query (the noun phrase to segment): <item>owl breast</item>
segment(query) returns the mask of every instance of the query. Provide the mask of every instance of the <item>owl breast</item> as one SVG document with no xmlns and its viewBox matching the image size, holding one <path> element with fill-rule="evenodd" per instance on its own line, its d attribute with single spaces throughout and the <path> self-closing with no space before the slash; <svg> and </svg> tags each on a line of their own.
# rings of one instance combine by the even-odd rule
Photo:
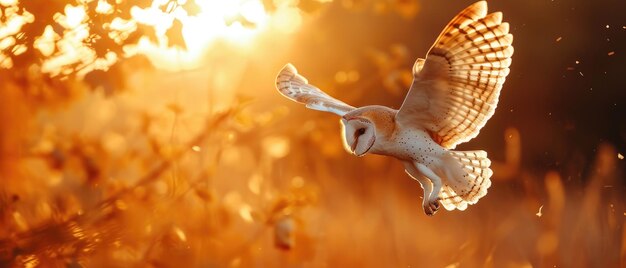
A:
<svg viewBox="0 0 626 268">
<path fill-rule="evenodd" d="M 420 129 L 406 129 L 396 128 L 396 132 L 385 140 L 379 138 L 375 147 L 373 153 L 381 154 L 391 156 L 403 160 L 414 161 L 426 164 L 427 165 L 435 164 L 445 152 L 445 149 L 433 141 L 429 134 L 425 131 Z"/>
</svg>

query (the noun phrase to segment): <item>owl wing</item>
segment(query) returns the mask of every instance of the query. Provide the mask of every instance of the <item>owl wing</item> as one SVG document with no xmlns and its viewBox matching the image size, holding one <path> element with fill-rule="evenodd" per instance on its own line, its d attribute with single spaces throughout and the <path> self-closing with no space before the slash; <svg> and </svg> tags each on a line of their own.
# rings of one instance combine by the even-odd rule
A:
<svg viewBox="0 0 626 268">
<path fill-rule="evenodd" d="M 341 116 L 355 109 L 355 108 L 330 96 L 315 86 L 309 84 L 306 78 L 297 73 L 297 69 L 291 64 L 287 64 L 278 74 L 276 80 L 276 86 L 279 92 L 284 96 L 294 101 L 305 104 L 307 108 L 322 111 L 331 112 Z"/>
<path fill-rule="evenodd" d="M 460 12 L 444 29 L 428 53 L 425 60 L 418 59 L 413 68 L 414 81 L 396 117 L 398 123 L 410 126 L 424 128 L 430 132 L 434 140 L 444 147 L 450 149 L 477 136 L 480 130 L 494 113 L 502 86 L 509 71 L 513 49 L 512 45 L 513 37 L 509 32 L 509 26 L 507 22 L 502 23 L 502 12 L 487 14 L 487 3 L 481 0 Z"/>
</svg>

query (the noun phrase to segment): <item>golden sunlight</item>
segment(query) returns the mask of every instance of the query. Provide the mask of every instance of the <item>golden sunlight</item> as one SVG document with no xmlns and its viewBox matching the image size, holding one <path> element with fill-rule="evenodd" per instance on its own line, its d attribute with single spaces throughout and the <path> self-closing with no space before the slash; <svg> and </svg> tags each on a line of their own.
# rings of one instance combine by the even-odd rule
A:
<svg viewBox="0 0 626 268">
<path fill-rule="evenodd" d="M 196 69 L 202 66 L 218 47 L 222 48 L 226 47 L 245 55 L 254 52 L 256 42 L 262 34 L 289 34 L 294 32 L 302 25 L 302 13 L 298 0 L 273 0 L 271 13 L 266 8 L 266 3 L 262 0 L 198 0 L 191 2 L 187 0 L 152 0 L 147 7 L 132 6 L 129 11 L 130 18 L 116 15 L 102 22 L 102 28 L 115 43 L 123 46 L 121 51 L 110 51 L 103 47 L 95 48 L 96 41 L 102 38 L 92 27 L 89 9 L 93 7 L 96 14 L 109 15 L 116 13 L 117 1 L 97 0 L 82 0 L 71 4 L 66 4 L 63 9 L 53 15 L 54 22 L 41 29 L 34 37 L 33 48 L 44 56 L 40 70 L 52 76 L 66 76 L 73 73 L 81 77 L 94 70 L 107 70 L 119 59 L 138 54 L 145 55 L 157 68 L 172 71 Z M 13 65 L 11 56 L 24 53 L 28 48 L 17 43 L 18 34 L 26 24 L 33 23 L 36 18 L 26 9 L 19 9 L 19 1 L 1 0 L 0 5 L 4 6 L 3 14 L 5 18 L 0 23 L 0 67 L 10 69 Z M 141 37 L 131 44 L 123 45 L 131 35 L 139 33 Z M 194 4 L 192 8 L 184 6 L 190 3 Z"/>
<path fill-rule="evenodd" d="M 532 6 L 523 1 L 327 0 L 0 0 L 0 267 L 379 267 L 626 267 L 626 94 L 624 79 L 626 36 L 623 12 L 615 0 L 536 1 Z"/>
<path fill-rule="evenodd" d="M 280 1 L 275 16 L 287 12 L 292 14 L 293 21 L 277 21 L 271 19 L 261 0 L 199 0 L 195 2 L 200 9 L 198 14 L 190 15 L 181 7 L 187 0 L 178 1 L 178 6 L 168 7 L 167 13 L 159 9 L 169 1 L 154 0 L 151 7 L 143 9 L 135 6 L 131 11 L 133 19 L 140 23 L 153 26 L 156 30 L 158 41 L 157 45 L 144 36 L 136 46 L 127 48 L 127 52 L 145 54 L 159 68 L 173 70 L 198 68 L 203 59 L 216 43 L 224 42 L 237 47 L 242 50 L 250 50 L 255 39 L 259 34 L 272 28 L 281 31 L 287 24 L 299 25 L 300 13 L 296 7 L 297 1 Z M 178 20 L 182 25 L 182 34 L 186 48 L 168 46 L 169 40 L 166 31 L 173 26 L 174 20 Z M 270 22 L 279 22 L 280 26 L 273 23 Z"/>
</svg>

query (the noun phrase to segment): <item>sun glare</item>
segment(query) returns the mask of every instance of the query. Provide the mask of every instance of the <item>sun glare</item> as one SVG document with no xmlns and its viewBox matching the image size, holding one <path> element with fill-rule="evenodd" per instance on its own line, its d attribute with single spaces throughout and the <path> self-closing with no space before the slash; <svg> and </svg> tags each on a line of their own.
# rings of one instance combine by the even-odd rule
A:
<svg viewBox="0 0 626 268">
<path fill-rule="evenodd" d="M 136 47 L 131 48 L 127 51 L 145 54 L 160 68 L 171 69 L 180 69 L 195 68 L 202 63 L 203 55 L 209 52 L 216 42 L 225 42 L 243 49 L 250 48 L 254 38 L 267 29 L 267 23 L 270 16 L 266 11 L 261 0 L 196 0 L 199 10 L 198 14 L 190 15 L 178 5 L 168 12 L 164 12 L 159 8 L 165 4 L 163 0 L 155 0 L 150 8 L 143 9 L 136 7 L 131 10 L 132 16 L 137 22 L 154 26 L 156 30 L 159 43 L 155 44 L 147 38 L 143 38 Z M 186 48 L 168 46 L 166 31 L 171 27 L 174 20 L 179 20 L 182 24 L 182 34 Z M 183 5 L 187 1 L 178 1 L 179 5 Z"/>
<path fill-rule="evenodd" d="M 141 36 L 139 40 L 124 46 L 122 52 L 95 52 L 94 45 L 99 38 L 92 31 L 90 8 L 95 8 L 95 14 L 112 15 L 116 10 L 114 5 L 121 1 L 103 0 L 80 0 L 71 4 L 67 4 L 62 11 L 53 15 L 54 22 L 60 27 L 50 24 L 41 32 L 34 36 L 33 48 L 45 56 L 40 70 L 52 76 L 75 74 L 81 77 L 94 70 L 106 70 L 119 59 L 137 54 L 146 55 L 157 68 L 172 71 L 198 68 L 207 62 L 211 55 L 225 46 L 230 50 L 245 54 L 250 53 L 256 48 L 255 43 L 264 34 L 289 34 L 295 32 L 302 23 L 302 12 L 298 7 L 299 0 L 273 0 L 271 12 L 266 10 L 267 0 L 193 0 L 153 0 L 148 7 L 133 6 L 130 10 L 130 17 L 115 17 L 102 22 L 102 28 L 107 31 L 107 35 L 117 44 L 123 44 L 132 34 L 137 33 Z M 4 6 L 4 20 L 0 22 L 0 50 L 0 67 L 9 68 L 14 66 L 10 54 L 17 55 L 29 49 L 17 43 L 19 33 L 24 24 L 32 23 L 36 18 L 25 9 L 20 9 L 18 0 L 0 0 L 0 5 Z"/>
</svg>

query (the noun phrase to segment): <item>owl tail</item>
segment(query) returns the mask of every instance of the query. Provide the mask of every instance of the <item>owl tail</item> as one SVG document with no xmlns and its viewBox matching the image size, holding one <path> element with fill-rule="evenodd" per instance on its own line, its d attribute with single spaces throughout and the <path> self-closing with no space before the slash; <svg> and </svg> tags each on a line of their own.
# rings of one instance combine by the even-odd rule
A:
<svg viewBox="0 0 626 268">
<path fill-rule="evenodd" d="M 446 164 L 447 169 L 445 171 L 447 179 L 439 194 L 441 204 L 448 210 L 455 210 L 453 209 L 465 210 L 469 204 L 473 204 L 477 203 L 479 199 L 486 195 L 488 189 L 491 185 L 490 177 L 494 174 L 489 167 L 491 162 L 487 157 L 486 151 L 450 151 L 449 163 Z"/>
</svg>

